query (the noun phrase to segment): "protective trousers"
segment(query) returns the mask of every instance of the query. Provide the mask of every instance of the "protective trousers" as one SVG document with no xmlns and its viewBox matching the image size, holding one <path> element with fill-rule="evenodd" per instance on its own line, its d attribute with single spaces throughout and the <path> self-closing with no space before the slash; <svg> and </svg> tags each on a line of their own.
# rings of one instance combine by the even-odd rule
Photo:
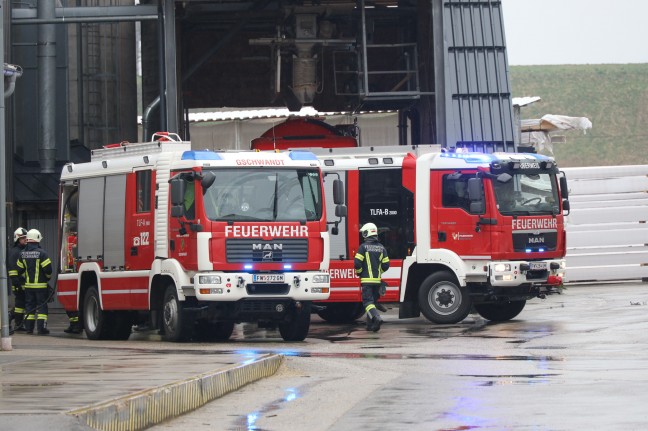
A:
<svg viewBox="0 0 648 431">
<path fill-rule="evenodd" d="M 25 288 L 26 309 L 25 326 L 28 333 L 32 333 L 36 322 L 34 321 L 38 320 L 38 325 L 39 333 L 43 333 L 49 332 L 45 328 L 48 317 L 48 289 L 46 288 Z"/>
<path fill-rule="evenodd" d="M 13 316 L 15 323 L 16 330 L 22 327 L 23 323 L 26 304 L 26 300 L 25 291 L 23 287 L 12 286 L 14 297 L 14 311 Z"/>
<path fill-rule="evenodd" d="M 375 305 L 380 296 L 380 289 L 381 285 L 378 283 L 361 283 L 362 293 L 362 298 L 363 306 L 367 314 L 367 330 L 375 332 L 379 330 L 382 323 L 382 319 Z"/>
</svg>

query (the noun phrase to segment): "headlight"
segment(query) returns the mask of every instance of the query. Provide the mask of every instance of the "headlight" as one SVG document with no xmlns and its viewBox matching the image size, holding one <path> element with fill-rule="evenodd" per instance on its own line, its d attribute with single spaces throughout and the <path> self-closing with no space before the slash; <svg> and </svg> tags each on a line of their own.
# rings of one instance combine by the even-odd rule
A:
<svg viewBox="0 0 648 431">
<path fill-rule="evenodd" d="M 328 283 L 329 281 L 329 275 L 327 274 L 319 274 L 313 276 L 312 281 L 314 283 Z"/>
<path fill-rule="evenodd" d="M 508 272 L 512 269 L 511 268 L 510 264 L 497 263 L 494 267 L 495 272 Z"/>
<path fill-rule="evenodd" d="M 329 288 L 325 287 L 319 287 L 315 288 L 315 287 L 311 289 L 312 294 L 313 293 L 329 293 Z"/>
<path fill-rule="evenodd" d="M 200 275 L 199 278 L 199 284 L 203 285 L 210 284 L 220 284 L 221 282 L 221 277 L 217 275 Z"/>
</svg>

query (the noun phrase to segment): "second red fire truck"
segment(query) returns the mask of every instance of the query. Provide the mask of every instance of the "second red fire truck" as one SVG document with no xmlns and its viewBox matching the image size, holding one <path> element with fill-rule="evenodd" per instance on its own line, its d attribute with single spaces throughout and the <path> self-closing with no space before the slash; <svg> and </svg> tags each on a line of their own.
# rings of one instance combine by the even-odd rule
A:
<svg viewBox="0 0 648 431">
<path fill-rule="evenodd" d="M 322 176 L 318 160 L 310 152 L 217 152 L 192 150 L 191 144 L 163 133 L 152 142 L 136 144 L 117 144 L 93 151 L 91 162 L 64 165 L 60 183 L 61 269 L 57 282 L 58 298 L 67 312 L 79 311 L 88 339 L 127 339 L 133 325 L 145 319 L 160 330 L 165 340 L 175 341 L 190 339 L 220 340 L 229 339 L 236 322 L 256 322 L 263 327 L 276 327 L 285 341 L 303 340 L 308 334 L 312 302 L 328 299 L 330 285 L 328 269 L 330 247 L 322 189 Z"/>
<path fill-rule="evenodd" d="M 381 301 L 399 303 L 399 317 L 405 318 L 423 315 L 434 323 L 458 323 L 466 317 L 473 307 L 484 318 L 494 321 L 504 321 L 514 318 L 524 309 L 527 300 L 560 291 L 565 268 L 566 240 L 563 212 L 569 210 L 567 183 L 552 158 L 530 153 L 502 153 L 486 154 L 442 151 L 439 147 L 397 147 L 326 148 L 313 150 L 319 158 L 325 173 L 325 185 L 334 179 L 344 181 L 346 189 L 348 216 L 329 221 L 339 235 L 331 237 L 331 295 L 319 315 L 330 322 L 349 322 L 362 315 L 360 287 L 353 268 L 353 258 L 362 240 L 358 231 L 363 224 L 371 222 L 379 226 L 379 238 L 389 252 L 391 267 L 383 276 L 389 286 Z M 329 194 L 329 205 L 334 204 Z"/>
</svg>

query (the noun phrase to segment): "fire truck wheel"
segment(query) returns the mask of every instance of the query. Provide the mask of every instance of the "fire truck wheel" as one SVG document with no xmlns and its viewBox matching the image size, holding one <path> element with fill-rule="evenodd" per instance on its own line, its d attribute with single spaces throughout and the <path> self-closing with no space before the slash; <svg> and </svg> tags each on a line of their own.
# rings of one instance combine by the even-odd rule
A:
<svg viewBox="0 0 648 431">
<path fill-rule="evenodd" d="M 116 311 L 110 313 L 109 321 L 110 323 L 108 328 L 109 332 L 108 338 L 112 340 L 126 340 L 130 337 L 134 320 L 131 312 L 127 311 Z"/>
<path fill-rule="evenodd" d="M 502 303 L 492 303 L 474 304 L 475 310 L 485 319 L 496 322 L 501 322 L 510 320 L 517 316 L 524 308 L 527 300 L 521 300 L 519 301 L 513 301 Z"/>
<path fill-rule="evenodd" d="M 346 303 L 328 303 L 325 305 L 325 309 L 317 311 L 318 316 L 329 323 L 353 323 L 363 315 L 365 311 L 364 310 L 361 303 L 352 303 L 348 302 Z"/>
<path fill-rule="evenodd" d="M 179 342 L 188 340 L 191 335 L 193 323 L 190 318 L 184 311 L 184 303 L 179 301 L 175 285 L 171 284 L 167 288 L 165 292 L 162 313 L 163 339 L 166 341 Z"/>
<path fill-rule="evenodd" d="M 108 328 L 109 330 L 108 314 L 101 309 L 99 296 L 97 288 L 93 286 L 86 291 L 83 303 L 83 319 L 85 331 L 87 338 L 93 340 L 105 339 L 109 338 Z"/>
<path fill-rule="evenodd" d="M 433 323 L 442 324 L 452 324 L 460 322 L 468 316 L 472 304 L 466 288 L 459 285 L 454 275 L 447 271 L 441 271 L 428 276 L 423 282 L 418 293 L 419 307 L 424 316 Z"/>
<path fill-rule="evenodd" d="M 196 333 L 196 338 L 201 341 L 228 341 L 232 334 L 234 327 L 234 322 L 210 322 L 204 320 L 197 322 L 195 331 Z"/>
<path fill-rule="evenodd" d="M 311 306 L 310 302 L 302 302 L 301 308 L 293 307 L 290 314 L 288 317 L 289 320 L 279 322 L 278 325 L 279 331 L 284 341 L 303 341 L 308 334 L 310 324 L 311 310 Z"/>
</svg>

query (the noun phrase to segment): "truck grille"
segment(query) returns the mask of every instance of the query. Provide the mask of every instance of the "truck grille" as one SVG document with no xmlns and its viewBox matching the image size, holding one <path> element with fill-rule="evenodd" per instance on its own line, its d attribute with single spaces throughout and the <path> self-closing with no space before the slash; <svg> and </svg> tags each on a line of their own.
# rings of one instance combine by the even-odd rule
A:
<svg viewBox="0 0 648 431">
<path fill-rule="evenodd" d="M 557 232 L 553 231 L 554 232 L 540 232 L 536 233 L 530 232 L 525 232 L 513 233 L 513 243 L 514 251 L 519 252 L 525 252 L 526 250 L 537 251 L 541 249 L 545 251 L 551 251 L 556 250 L 557 240 Z"/>
<path fill-rule="evenodd" d="M 275 262 L 307 262 L 308 256 L 308 239 L 279 239 L 267 241 L 252 239 L 228 239 L 226 242 L 226 254 L 228 263 Z"/>
</svg>

